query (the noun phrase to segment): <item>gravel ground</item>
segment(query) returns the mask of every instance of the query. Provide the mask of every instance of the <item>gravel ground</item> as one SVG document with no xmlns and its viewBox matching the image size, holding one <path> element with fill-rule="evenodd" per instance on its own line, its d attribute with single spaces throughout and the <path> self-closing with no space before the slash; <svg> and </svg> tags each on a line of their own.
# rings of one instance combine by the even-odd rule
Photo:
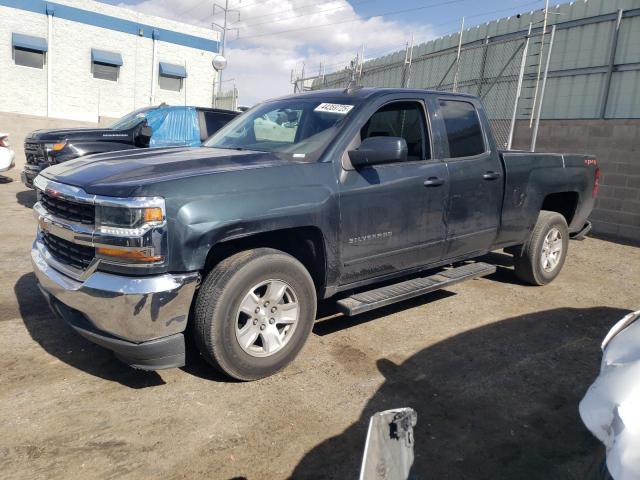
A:
<svg viewBox="0 0 640 480">
<path fill-rule="evenodd" d="M 496 274 L 379 311 L 349 319 L 332 314 L 332 305 L 327 303 L 301 356 L 288 368 L 276 376 L 253 383 L 234 383 L 211 371 L 196 355 L 185 368 L 151 373 L 135 371 L 119 363 L 110 353 L 82 339 L 48 311 L 30 270 L 29 251 L 35 227 L 30 208 L 35 195 L 21 186 L 16 169 L 0 185 L 1 272 L 0 311 L 0 468 L 3 478 L 205 478 L 210 479 L 357 478 L 369 414 L 386 408 L 409 406 L 418 411 L 415 472 L 418 478 L 583 478 L 599 446 L 578 419 L 577 404 L 600 367 L 599 343 L 613 323 L 631 310 L 640 308 L 640 248 L 592 238 L 573 243 L 563 274 L 550 286 L 537 288 L 520 285 L 514 280 L 508 257 L 498 252 L 486 258 L 500 266 Z"/>
</svg>

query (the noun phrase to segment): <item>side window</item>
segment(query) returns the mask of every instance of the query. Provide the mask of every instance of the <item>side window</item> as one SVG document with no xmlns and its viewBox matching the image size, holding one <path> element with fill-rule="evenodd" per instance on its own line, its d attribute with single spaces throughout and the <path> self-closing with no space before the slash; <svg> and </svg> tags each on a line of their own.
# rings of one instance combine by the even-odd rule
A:
<svg viewBox="0 0 640 480">
<path fill-rule="evenodd" d="M 445 124 L 450 154 L 450 158 L 457 158 L 474 156 L 486 152 L 482 130 L 477 112 L 473 104 L 462 101 L 440 100 L 440 111 Z"/>
<path fill-rule="evenodd" d="M 207 135 L 206 133 L 207 138 L 212 135 L 225 125 L 227 123 L 235 117 L 230 115 L 204 111 L 204 117 Z"/>
<path fill-rule="evenodd" d="M 371 137 L 381 136 L 398 137 L 404 138 L 408 147 L 407 161 L 413 161 L 431 158 L 423 108 L 419 102 L 396 102 L 384 106 L 375 113 L 371 117 L 361 130 L 361 140 Z"/>
</svg>

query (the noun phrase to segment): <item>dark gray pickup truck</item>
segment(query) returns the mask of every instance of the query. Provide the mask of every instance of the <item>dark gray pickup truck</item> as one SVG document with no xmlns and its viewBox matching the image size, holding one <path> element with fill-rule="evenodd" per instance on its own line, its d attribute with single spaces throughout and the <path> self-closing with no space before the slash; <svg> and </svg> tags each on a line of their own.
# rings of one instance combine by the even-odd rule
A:
<svg viewBox="0 0 640 480">
<path fill-rule="evenodd" d="M 33 264 L 40 286 L 55 312 L 89 340 L 114 351 L 121 360 L 137 368 L 156 369 L 180 366 L 185 363 L 185 334 L 192 334 L 203 358 L 237 380 L 252 380 L 271 375 L 292 361 L 307 339 L 315 319 L 317 300 L 336 296 L 339 309 L 349 316 L 413 297 L 465 280 L 493 273 L 495 266 L 471 260 L 499 248 L 513 254 L 516 275 L 527 284 L 542 285 L 552 281 L 563 267 L 571 237 L 582 238 L 589 229 L 588 219 L 597 193 L 599 172 L 593 156 L 498 151 L 480 101 L 471 96 L 419 90 L 381 89 L 350 89 L 343 91 L 318 91 L 261 103 L 225 126 L 201 147 L 128 151 L 90 156 L 48 168 L 34 181 L 39 197 L 34 209 L 39 226 L 32 250 Z"/>
</svg>

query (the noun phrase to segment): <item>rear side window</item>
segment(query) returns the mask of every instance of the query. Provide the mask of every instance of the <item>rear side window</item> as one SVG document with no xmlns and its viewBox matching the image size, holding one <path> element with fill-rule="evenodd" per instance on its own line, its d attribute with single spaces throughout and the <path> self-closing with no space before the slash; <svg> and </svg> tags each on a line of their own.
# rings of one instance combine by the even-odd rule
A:
<svg viewBox="0 0 640 480">
<path fill-rule="evenodd" d="M 227 114 L 223 114 L 204 111 L 204 117 L 207 135 L 206 134 L 206 138 L 210 137 L 227 123 L 234 118 L 232 116 Z"/>
<path fill-rule="evenodd" d="M 485 152 L 485 145 L 481 127 L 478 115 L 474 105 L 468 102 L 445 100 L 440 100 L 440 111 L 445 124 L 450 154 L 450 158 L 457 158 L 475 156 Z"/>
</svg>

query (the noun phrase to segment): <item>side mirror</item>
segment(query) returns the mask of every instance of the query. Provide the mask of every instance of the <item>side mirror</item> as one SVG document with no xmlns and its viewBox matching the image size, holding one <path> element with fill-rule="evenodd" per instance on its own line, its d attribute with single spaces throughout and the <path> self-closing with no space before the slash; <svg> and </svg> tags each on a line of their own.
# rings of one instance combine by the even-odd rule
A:
<svg viewBox="0 0 640 480">
<path fill-rule="evenodd" d="M 406 161 L 408 153 L 408 148 L 405 139 L 400 137 L 369 137 L 364 140 L 358 149 L 349 151 L 348 154 L 354 168 L 400 162 Z"/>
<path fill-rule="evenodd" d="M 145 125 L 140 128 L 137 137 L 137 143 L 144 146 L 149 146 L 153 131 L 151 127 Z"/>
</svg>

